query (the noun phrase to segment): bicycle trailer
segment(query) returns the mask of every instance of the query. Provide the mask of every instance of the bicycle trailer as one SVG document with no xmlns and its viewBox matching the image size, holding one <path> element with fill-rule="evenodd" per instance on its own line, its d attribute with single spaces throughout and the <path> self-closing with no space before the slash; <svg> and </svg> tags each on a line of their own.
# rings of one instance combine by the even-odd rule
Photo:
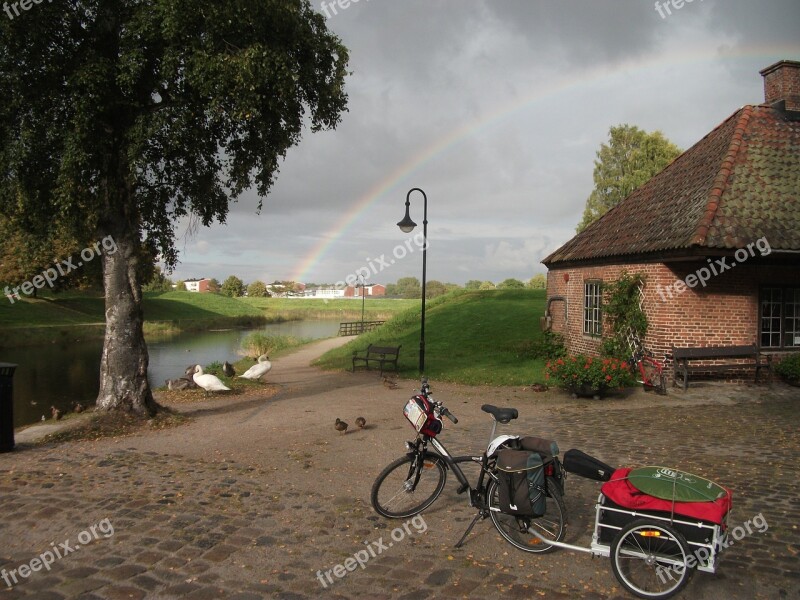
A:
<svg viewBox="0 0 800 600">
<path fill-rule="evenodd" d="M 621 530 L 635 520 L 645 518 L 654 523 L 663 523 L 673 528 L 684 537 L 693 555 L 697 570 L 714 573 L 717 567 L 719 550 L 724 546 L 727 533 L 727 521 L 732 503 L 731 491 L 707 479 L 671 468 L 651 466 L 634 469 L 628 468 L 618 469 L 602 487 L 596 506 L 596 519 L 591 548 L 607 553 Z"/>
</svg>

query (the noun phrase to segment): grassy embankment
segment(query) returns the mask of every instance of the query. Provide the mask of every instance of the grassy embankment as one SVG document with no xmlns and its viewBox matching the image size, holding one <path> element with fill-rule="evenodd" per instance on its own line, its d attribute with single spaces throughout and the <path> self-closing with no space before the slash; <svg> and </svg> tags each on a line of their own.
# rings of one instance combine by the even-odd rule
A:
<svg viewBox="0 0 800 600">
<path fill-rule="evenodd" d="M 475 385 L 526 385 L 536 382 L 544 382 L 544 360 L 532 358 L 530 350 L 532 344 L 542 339 L 538 318 L 545 312 L 545 290 L 497 290 L 493 291 L 460 291 L 429 301 L 426 308 L 425 373 L 432 381 L 439 380 Z M 324 355 L 317 363 L 322 367 L 336 369 L 350 369 L 352 351 L 364 349 L 371 343 L 382 345 L 402 345 L 399 364 L 402 376 L 416 377 L 419 359 L 420 307 L 416 306 L 401 313 L 376 330 L 358 337 L 351 342 Z"/>
<path fill-rule="evenodd" d="M 149 336 L 195 330 L 205 330 L 222 327 L 254 327 L 260 324 L 290 320 L 327 318 L 345 320 L 359 320 L 361 316 L 361 301 L 346 299 L 324 300 L 295 300 L 264 298 L 230 298 L 215 294 L 201 294 L 186 292 L 145 293 L 143 305 L 145 320 L 145 334 Z M 104 330 L 104 299 L 99 294 L 68 293 L 55 295 L 45 295 L 37 299 L 27 298 L 12 303 L 0 298 L 0 346 L 34 345 L 64 338 L 72 339 L 102 337 Z M 365 320 L 383 320 L 417 301 L 381 299 L 366 299 Z"/>
</svg>

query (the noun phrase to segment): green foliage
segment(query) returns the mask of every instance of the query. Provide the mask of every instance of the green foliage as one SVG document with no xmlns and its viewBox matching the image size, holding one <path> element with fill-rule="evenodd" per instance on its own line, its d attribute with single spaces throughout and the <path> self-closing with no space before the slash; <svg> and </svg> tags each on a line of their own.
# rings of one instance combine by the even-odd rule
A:
<svg viewBox="0 0 800 600">
<path fill-rule="evenodd" d="M 796 353 L 784 357 L 775 367 L 775 371 L 788 382 L 794 385 L 800 384 L 800 353 Z"/>
<path fill-rule="evenodd" d="M 268 297 L 269 295 L 266 286 L 262 281 L 256 281 L 248 285 L 247 290 L 247 297 Z"/>
<path fill-rule="evenodd" d="M 566 356 L 566 349 L 563 338 L 560 334 L 550 331 L 546 331 L 541 339 L 530 339 L 510 345 L 520 358 L 539 359 L 545 359 L 554 360 Z"/>
<path fill-rule="evenodd" d="M 242 340 L 241 344 L 240 353 L 255 359 L 263 354 L 269 355 L 273 355 L 278 352 L 304 344 L 309 342 L 309 340 L 292 336 L 278 335 L 272 335 L 262 332 L 254 332 L 249 334 Z"/>
<path fill-rule="evenodd" d="M 436 280 L 432 280 L 427 282 L 426 283 L 426 300 L 449 293 L 446 285 L 440 281 Z"/>
<path fill-rule="evenodd" d="M 672 143 L 659 131 L 649 133 L 636 127 L 625 124 L 609 128 L 609 144 L 603 143 L 598 151 L 593 174 L 595 187 L 587 200 L 582 220 L 576 229 L 579 233 L 591 224 L 663 169 L 681 153 L 680 149 Z"/>
<path fill-rule="evenodd" d="M 154 271 L 153 276 L 146 284 L 142 286 L 142 291 L 147 292 L 167 292 L 172 291 L 172 281 L 164 275 L 160 268 L 156 267 Z"/>
<path fill-rule="evenodd" d="M 603 286 L 604 297 L 603 314 L 611 329 L 611 336 L 603 339 L 602 353 L 607 356 L 626 358 L 630 356 L 631 352 L 627 339 L 628 334 L 632 333 L 640 340 L 645 337 L 648 327 L 647 317 L 639 306 L 640 299 L 639 288 L 644 285 L 644 277 L 639 274 L 630 274 L 623 272 L 618 279 Z"/>
<path fill-rule="evenodd" d="M 526 287 L 533 289 L 546 289 L 547 285 L 547 280 L 546 275 L 542 274 L 536 274 L 527 282 Z"/>
<path fill-rule="evenodd" d="M 479 290 L 482 283 L 480 280 L 470 280 L 465 283 L 464 288 L 464 289 L 469 290 Z"/>
<path fill-rule="evenodd" d="M 225 280 L 220 288 L 220 293 L 228 297 L 237 298 L 242 296 L 244 292 L 244 285 L 241 279 L 233 275 L 231 275 Z"/>
<path fill-rule="evenodd" d="M 609 389 L 626 387 L 634 382 L 627 362 L 614 358 L 601 358 L 578 355 L 562 358 L 547 362 L 545 369 L 545 380 L 553 381 L 562 388 L 575 392 L 583 388 L 589 391 L 596 391 L 601 393 Z"/>
<path fill-rule="evenodd" d="M 395 285 L 395 295 L 408 299 L 421 298 L 421 285 L 420 280 L 414 277 L 406 277 L 404 278 L 400 278 Z"/>
<path fill-rule="evenodd" d="M 513 278 L 509 278 L 498 284 L 497 289 L 524 289 L 525 285 L 522 281 Z"/>
<path fill-rule="evenodd" d="M 480 284 L 479 290 L 483 291 L 496 289 L 496 286 L 490 281 L 485 281 Z"/>
</svg>

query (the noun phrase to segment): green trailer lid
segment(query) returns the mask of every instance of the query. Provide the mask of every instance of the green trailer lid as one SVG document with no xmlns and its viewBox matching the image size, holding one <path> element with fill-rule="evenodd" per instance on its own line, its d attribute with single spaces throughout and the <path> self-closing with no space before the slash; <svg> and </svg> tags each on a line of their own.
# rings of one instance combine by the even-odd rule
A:
<svg viewBox="0 0 800 600">
<path fill-rule="evenodd" d="M 680 502 L 711 502 L 727 496 L 728 492 L 721 486 L 705 478 L 672 468 L 656 466 L 647 466 L 631 470 L 627 478 L 633 486 L 640 491 L 656 498 Z"/>
</svg>

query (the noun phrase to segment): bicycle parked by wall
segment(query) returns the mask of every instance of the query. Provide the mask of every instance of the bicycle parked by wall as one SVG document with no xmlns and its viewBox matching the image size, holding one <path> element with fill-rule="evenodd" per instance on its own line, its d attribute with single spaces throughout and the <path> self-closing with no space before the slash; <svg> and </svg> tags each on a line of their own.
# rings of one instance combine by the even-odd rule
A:
<svg viewBox="0 0 800 600">
<path fill-rule="evenodd" d="M 643 385 L 645 391 L 654 391 L 658 394 L 667 394 L 666 377 L 664 370 L 665 364 L 669 357 L 666 354 L 663 362 L 656 360 L 652 352 L 645 349 L 640 339 L 635 334 L 631 333 L 628 336 L 628 343 L 631 350 L 631 356 L 627 362 L 637 382 Z"/>
<path fill-rule="evenodd" d="M 558 450 L 556 443 L 539 438 L 504 435 L 495 438 L 497 423 L 507 424 L 518 417 L 518 410 L 511 408 L 500 408 L 486 403 L 480 408 L 493 418 L 489 445 L 481 455 L 453 456 L 436 437 L 441 430 L 441 418 L 446 417 L 456 424 L 459 420 L 440 402 L 433 400 L 427 380 L 423 380 L 420 392 L 407 403 L 404 413 L 417 431 L 416 440 L 406 442 L 407 453 L 391 463 L 379 474 L 371 490 L 371 504 L 378 513 L 389 518 L 408 518 L 429 508 L 444 490 L 448 471 L 452 472 L 459 483 L 458 494 L 467 493 L 469 505 L 477 510 L 477 514 L 456 546 L 461 546 L 477 522 L 488 517 L 504 539 L 523 551 L 541 553 L 552 549 L 546 541 L 560 541 L 564 538 L 567 516 L 563 499 L 565 472 L 557 456 Z M 513 457 L 513 452 L 504 454 L 502 450 L 523 450 L 525 454 L 543 457 L 538 465 L 502 465 L 502 457 Z M 517 473 L 521 483 L 519 498 L 508 497 L 508 488 L 501 483 L 507 473 Z M 480 472 L 474 486 L 470 484 L 460 465 L 467 463 L 479 466 Z M 533 487 L 528 484 L 528 474 L 531 470 L 541 478 L 541 483 Z M 522 506 L 526 495 L 533 495 L 532 506 Z M 500 471 L 507 466 L 508 472 Z"/>
</svg>

